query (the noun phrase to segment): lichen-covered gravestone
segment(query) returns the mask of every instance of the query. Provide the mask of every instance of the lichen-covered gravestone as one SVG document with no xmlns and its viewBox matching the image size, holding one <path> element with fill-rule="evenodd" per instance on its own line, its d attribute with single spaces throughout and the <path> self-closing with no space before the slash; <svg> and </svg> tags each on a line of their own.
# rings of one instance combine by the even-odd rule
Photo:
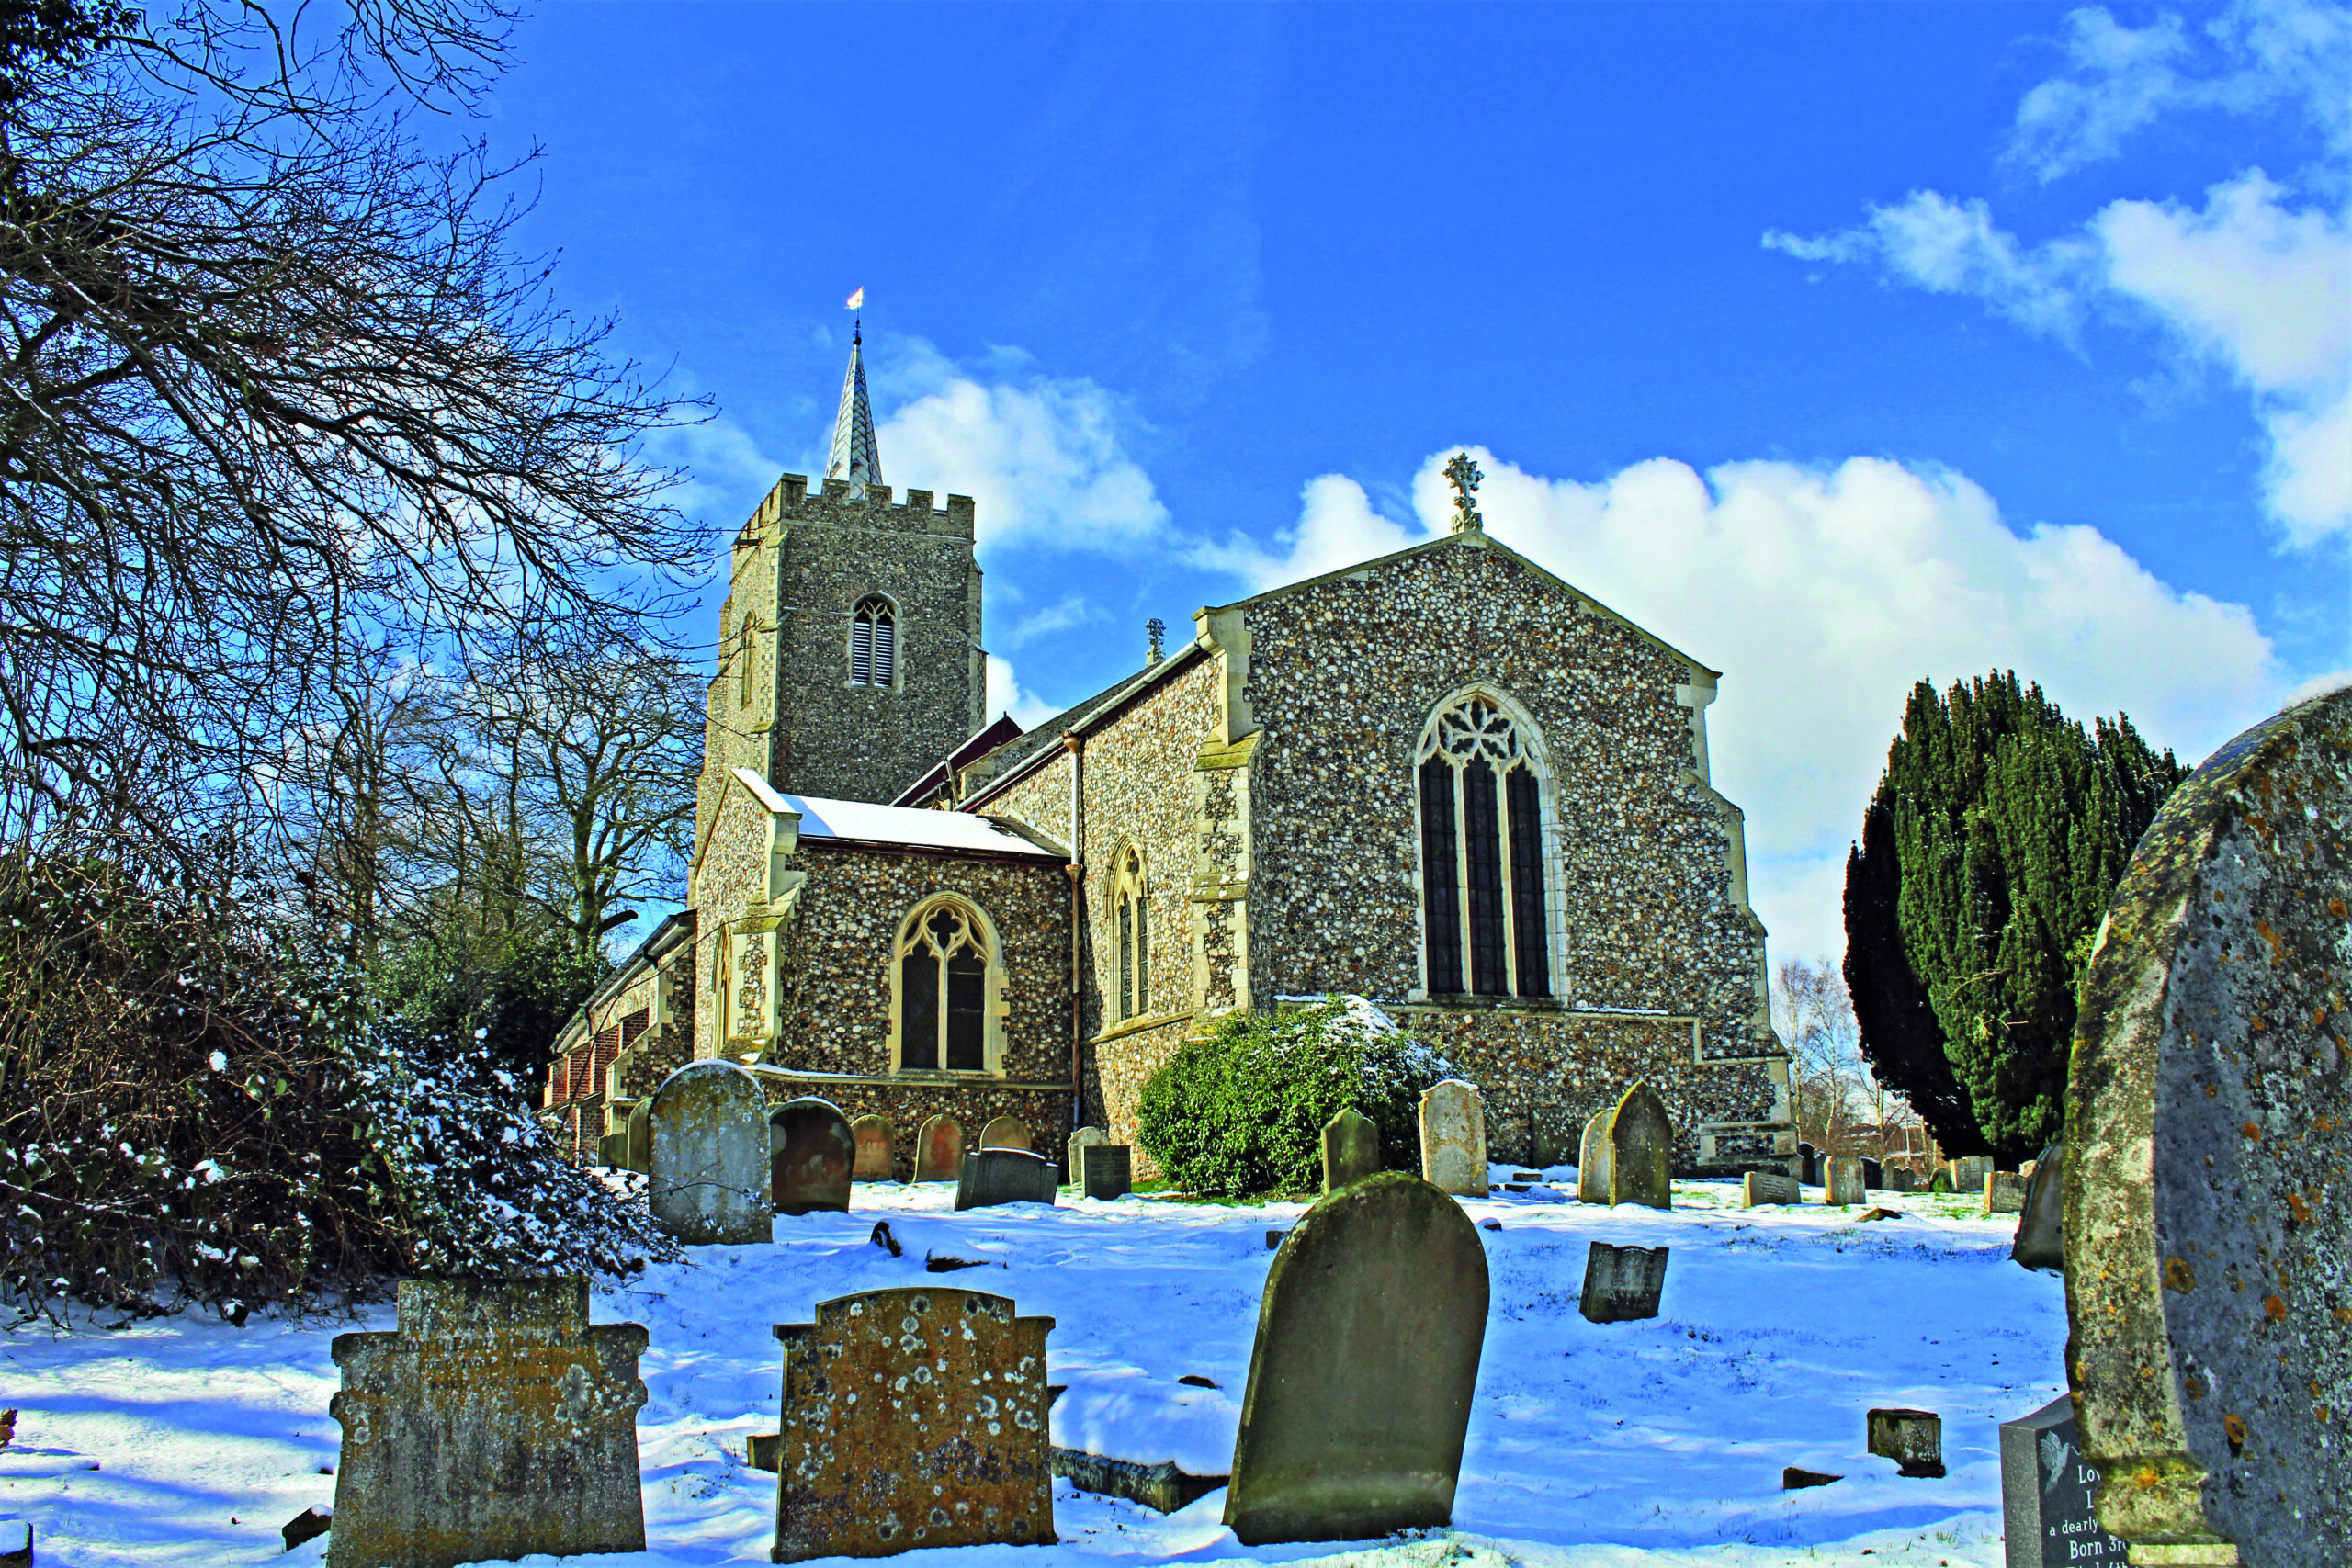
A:
<svg viewBox="0 0 2352 1568">
<path fill-rule="evenodd" d="M 1665 1210 L 1672 1207 L 1671 1175 L 1674 1138 L 1672 1124 L 1662 1101 L 1645 1082 L 1637 1082 L 1628 1089 L 1611 1114 L 1610 1125 L 1610 1201 L 1612 1204 L 1631 1202 Z"/>
<path fill-rule="evenodd" d="M 503 1280 L 401 1280 L 397 1287 L 398 1331 L 339 1334 L 331 1348 L 343 1382 L 329 1408 L 344 1429 L 327 1560 L 334 1568 L 437 1568 L 485 1560 L 645 1550 L 635 1417 L 648 1397 L 637 1367 L 649 1336 L 638 1324 L 589 1325 L 587 1282 L 580 1277 Z"/>
<path fill-rule="evenodd" d="M 1835 1205 L 1849 1205 L 1861 1203 L 1867 1201 L 1860 1157 L 1829 1156 L 1822 1160 L 1826 1203 Z"/>
<path fill-rule="evenodd" d="M 1424 1179 L 1450 1193 L 1484 1198 L 1488 1192 L 1484 1112 L 1476 1087 L 1460 1079 L 1446 1079 L 1431 1086 L 1419 1097 L 1419 1120 Z"/>
<path fill-rule="evenodd" d="M 639 1099 L 628 1112 L 626 1123 L 627 1145 L 627 1168 L 641 1175 L 650 1170 L 651 1098 Z"/>
<path fill-rule="evenodd" d="M 2352 1157 L 2352 691 L 2339 691 L 2278 715 L 2222 747 L 2172 794 L 2140 842 L 2108 911 L 2083 987 L 2067 1090 L 2064 1216 L 2070 1374 L 2085 1456 L 2105 1477 L 2097 1498 L 2101 1523 L 2136 1548 L 2164 1545 L 2166 1562 L 2271 1568 L 2338 1568 L 2352 1536 L 2352 1298 L 2345 1294 L 2352 1234 L 2345 1176 Z"/>
<path fill-rule="evenodd" d="M 775 1326 L 785 1350 L 774 1562 L 786 1562 L 833 1555 L 880 1557 L 920 1548 L 1054 1542 L 1046 1371 L 1048 1316 L 1017 1317 L 1011 1299 L 973 1291 L 935 1287 L 870 1292 L 820 1303 L 813 1324 Z"/>
<path fill-rule="evenodd" d="M 1610 1201 L 1611 1168 L 1610 1123 L 1614 1112 L 1612 1109 L 1600 1111 L 1587 1122 L 1581 1138 L 1578 1166 L 1577 1199 L 1582 1201 L 1606 1204 Z"/>
<path fill-rule="evenodd" d="M 917 1137 L 914 1180 L 921 1181 L 958 1179 L 964 1153 L 964 1141 L 961 1124 L 952 1118 L 935 1114 L 922 1122 Z"/>
<path fill-rule="evenodd" d="M 984 1149 L 1000 1148 L 1033 1150 L 1033 1138 L 1031 1130 L 1026 1122 L 1018 1118 L 1007 1115 L 1000 1115 L 989 1120 L 982 1128 L 979 1146 Z"/>
<path fill-rule="evenodd" d="M 1224 1518 L 1244 1544 L 1374 1538 L 1406 1529 L 1449 1524 L 1476 1378 L 1488 1302 L 1487 1267 L 1476 1225 L 1451 1195 L 1404 1172 L 1380 1172 L 1321 1199 L 1285 1236 L 1266 1280 Z"/>
<path fill-rule="evenodd" d="M 895 1175 L 895 1130 L 888 1119 L 876 1114 L 865 1114 L 852 1120 L 851 1126 L 855 1149 L 852 1173 L 853 1182 L 888 1180 Z"/>
<path fill-rule="evenodd" d="M 1994 1169 L 1991 1156 L 1969 1156 L 1950 1161 L 1946 1166 L 1951 1177 L 1951 1191 L 1976 1196 L 1983 1192 L 1984 1181 Z"/>
<path fill-rule="evenodd" d="M 772 1238 L 770 1135 L 764 1114 L 764 1097 L 752 1076 L 733 1063 L 701 1059 L 673 1071 L 655 1094 L 650 1113 L 649 1201 L 652 1217 L 678 1240 L 694 1245 L 768 1243 Z"/>
<path fill-rule="evenodd" d="M 1988 1216 L 2003 1213 L 2021 1213 L 2024 1206 L 2026 1189 L 2025 1180 L 2018 1173 L 1995 1170 L 1986 1177 L 1983 1190 L 1984 1214 Z"/>
<path fill-rule="evenodd" d="M 811 1097 L 793 1100 L 769 1112 L 772 1139 L 772 1199 L 776 1212 L 793 1216 L 819 1211 L 845 1212 L 849 1209 L 853 1166 L 856 1151 L 855 1137 L 848 1118 L 830 1101 Z"/>
<path fill-rule="evenodd" d="M 1344 1108 L 1333 1117 L 1322 1131 L 1323 1192 L 1327 1195 L 1381 1170 L 1382 1162 L 1377 1125 L 1351 1108 Z"/>
</svg>

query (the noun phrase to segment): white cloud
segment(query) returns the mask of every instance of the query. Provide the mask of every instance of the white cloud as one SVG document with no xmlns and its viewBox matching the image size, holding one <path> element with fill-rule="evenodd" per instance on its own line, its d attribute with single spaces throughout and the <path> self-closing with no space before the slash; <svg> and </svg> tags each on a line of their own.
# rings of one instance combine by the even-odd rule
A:
<svg viewBox="0 0 2352 1568">
<path fill-rule="evenodd" d="M 995 634 L 991 641 L 1007 649 L 1018 648 L 1036 637 L 1106 620 L 1105 615 L 1080 594 L 1072 593 L 1056 603 L 1016 617 L 1006 631 Z"/>
<path fill-rule="evenodd" d="M 1955 201 L 1934 191 L 1914 191 L 1900 204 L 1870 207 L 1864 225 L 1827 236 L 1805 237 L 1773 230 L 1763 236 L 1764 246 L 1802 259 L 1838 263 L 1875 261 L 1905 281 L 1935 292 L 1975 296 L 2028 329 L 2073 341 L 2083 308 L 2079 282 L 2093 248 L 2079 239 L 2030 247 L 1995 225 L 1988 205 L 1981 199 Z"/>
<path fill-rule="evenodd" d="M 1317 575 L 1419 543 L 1420 534 L 1376 513 L 1361 484 L 1341 475 L 1329 474 L 1310 480 L 1303 491 L 1299 523 L 1281 536 L 1279 556 L 1238 533 L 1222 543 L 1199 542 L 1190 547 L 1186 556 L 1193 565 L 1230 573 L 1261 589 Z"/>
<path fill-rule="evenodd" d="M 2075 525 L 2011 532 L 1987 492 L 1958 473 L 1861 457 L 1830 467 L 1749 461 L 1702 472 L 1663 457 L 1634 465 L 1594 484 L 1546 479 L 1470 447 L 1488 476 L 1479 496 L 1488 532 L 1696 659 L 1727 672 L 1709 720 L 1715 783 L 1747 810 L 1755 899 L 1782 957 L 1842 952 L 1838 891 L 1844 852 L 1876 783 L 1910 687 L 2014 668 L 2078 718 L 2125 710 L 2154 744 L 2175 746 L 2190 761 L 2274 707 L 2284 684 L 2249 611 L 2165 585 L 2096 529 Z M 1353 481 L 1329 475 L 1310 484 L 1288 558 L 1250 561 L 1241 574 L 1259 586 L 1327 570 L 1443 533 L 1452 506 L 1442 468 L 1451 446 L 1429 457 L 1411 487 L 1418 527 L 1405 528 L 1374 513 Z"/>
<path fill-rule="evenodd" d="M 991 716 L 1008 712 L 1026 731 L 1062 711 L 1059 706 L 1043 700 L 1021 685 L 1012 662 L 991 652 L 986 661 L 986 711 Z"/>
</svg>

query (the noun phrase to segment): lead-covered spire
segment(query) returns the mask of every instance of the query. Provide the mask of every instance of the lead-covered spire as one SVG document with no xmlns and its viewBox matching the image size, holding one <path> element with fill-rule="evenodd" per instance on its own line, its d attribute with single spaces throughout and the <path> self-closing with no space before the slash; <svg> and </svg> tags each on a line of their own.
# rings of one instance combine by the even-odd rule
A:
<svg viewBox="0 0 2352 1568">
<path fill-rule="evenodd" d="M 862 333 L 854 330 L 853 344 L 832 435 L 826 479 L 847 479 L 853 498 L 862 498 L 866 486 L 883 483 L 862 357 Z"/>
</svg>

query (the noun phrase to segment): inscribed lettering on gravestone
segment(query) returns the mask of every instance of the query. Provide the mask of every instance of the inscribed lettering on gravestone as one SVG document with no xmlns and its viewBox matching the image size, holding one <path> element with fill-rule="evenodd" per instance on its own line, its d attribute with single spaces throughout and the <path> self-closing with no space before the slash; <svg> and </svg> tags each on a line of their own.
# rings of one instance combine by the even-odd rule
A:
<svg viewBox="0 0 2352 1568">
<path fill-rule="evenodd" d="M 1050 1161 L 1027 1150 L 985 1149 L 964 1156 L 955 1207 L 959 1211 L 1013 1202 L 1057 1202 L 1059 1173 Z"/>
<path fill-rule="evenodd" d="M 784 1562 L 833 1555 L 885 1556 L 922 1547 L 1054 1543 L 1046 1373 L 1049 1316 L 1018 1317 L 1011 1299 L 973 1291 L 935 1287 L 870 1292 L 820 1303 L 812 1324 L 776 1325 L 785 1353 L 774 1562 Z"/>
<path fill-rule="evenodd" d="M 652 1217 L 678 1240 L 690 1244 L 751 1244 L 772 1240 L 770 1134 L 764 1113 L 764 1098 L 754 1077 L 733 1063 L 707 1059 L 687 1064 L 672 1073 L 655 1094 L 650 1115 L 649 1200 Z"/>
<path fill-rule="evenodd" d="M 1644 1080 L 1630 1087 L 1611 1114 L 1610 1124 L 1610 1203 L 1630 1202 L 1662 1209 L 1672 1207 L 1671 1175 L 1674 1137 L 1672 1126 L 1663 1103 Z"/>
<path fill-rule="evenodd" d="M 645 1550 L 635 1419 L 648 1394 L 638 1371 L 648 1331 L 636 1324 L 589 1325 L 587 1282 L 574 1277 L 505 1280 L 401 1280 L 396 1292 L 398 1330 L 337 1335 L 332 1346 L 343 1382 L 329 1408 L 344 1429 L 326 1562 L 334 1568 L 440 1568 L 483 1560 Z"/>
<path fill-rule="evenodd" d="M 2172 794 L 2139 843 L 2109 908 L 2083 986 L 2065 1101 L 2064 1273 L 2081 1450 L 2107 1479 L 2097 1498 L 2103 1526 L 2131 1543 L 2165 1541 L 2177 1562 L 2230 1562 L 2233 1544 L 2254 1568 L 2339 1568 L 2352 1533 L 2352 1324 L 2343 1273 L 2352 1237 L 2343 1172 L 2352 1166 L 2352 689 L 2301 705 L 2230 741 Z"/>
<path fill-rule="evenodd" d="M 2071 1397 L 2063 1395 L 2030 1416 L 2002 1424 L 1999 1435 L 2006 1545 L 2005 1568 L 2057 1568 L 2088 1563 L 2118 1568 L 2126 1562 L 2126 1544 L 2099 1526 L 2093 1506 L 2093 1493 L 2100 1475 L 2079 1453 Z"/>
<path fill-rule="evenodd" d="M 933 1115 L 922 1123 L 917 1137 L 915 1181 L 955 1179 L 959 1176 L 964 1151 L 962 1127 L 954 1119 L 944 1115 Z"/>
<path fill-rule="evenodd" d="M 1750 1208 L 1766 1204 L 1798 1204 L 1803 1202 L 1802 1188 L 1794 1179 L 1775 1173 L 1749 1171 L 1743 1176 L 1742 1208 Z"/>
<path fill-rule="evenodd" d="M 1612 1109 L 1600 1111 L 1586 1123 L 1580 1145 L 1577 1191 L 1578 1201 L 1604 1204 L 1610 1201 L 1611 1169 L 1610 1145 L 1610 1123 L 1614 1112 Z"/>
<path fill-rule="evenodd" d="M 1351 1108 L 1344 1108 L 1333 1117 L 1322 1131 L 1323 1191 L 1327 1195 L 1381 1170 L 1382 1163 L 1377 1125 Z"/>
<path fill-rule="evenodd" d="M 854 1118 L 850 1124 L 854 1145 L 852 1180 L 859 1182 L 890 1179 L 895 1173 L 894 1127 L 888 1119 L 874 1113 Z"/>
<path fill-rule="evenodd" d="M 1452 1196 L 1404 1172 L 1380 1172 L 1319 1201 L 1283 1237 L 1264 1289 L 1224 1518 L 1243 1543 L 1362 1539 L 1449 1523 L 1488 1309 L 1487 1267 L 1476 1228 Z"/>
<path fill-rule="evenodd" d="M 1825 1203 L 1834 1205 L 1852 1205 L 1866 1201 L 1866 1193 L 1861 1173 L 1861 1162 L 1858 1157 L 1831 1156 L 1824 1158 Z"/>
<path fill-rule="evenodd" d="M 1483 1107 L 1476 1086 L 1458 1079 L 1446 1079 L 1431 1086 L 1420 1097 L 1419 1115 L 1423 1179 L 1448 1192 L 1464 1196 L 1487 1197 L 1488 1189 Z"/>
<path fill-rule="evenodd" d="M 1008 1114 L 991 1118 L 983 1127 L 980 1138 L 980 1148 L 1034 1149 L 1031 1130 L 1025 1122 Z"/>
<path fill-rule="evenodd" d="M 772 1134 L 772 1198 L 776 1212 L 795 1216 L 817 1211 L 847 1212 L 856 1141 L 848 1118 L 830 1101 L 812 1097 L 793 1100 L 769 1112 Z"/>
<path fill-rule="evenodd" d="M 1064 1181 L 1082 1182 L 1084 1168 L 1082 1150 L 1088 1146 L 1109 1144 L 1109 1134 L 1103 1128 L 1090 1124 L 1080 1127 L 1071 1134 L 1066 1145 L 1066 1159 L 1063 1168 Z"/>
<path fill-rule="evenodd" d="M 1084 1148 L 1083 1191 L 1087 1198 L 1099 1201 L 1114 1201 L 1127 1194 L 1132 1185 L 1131 1148 L 1125 1145 L 1097 1145 Z"/>
</svg>

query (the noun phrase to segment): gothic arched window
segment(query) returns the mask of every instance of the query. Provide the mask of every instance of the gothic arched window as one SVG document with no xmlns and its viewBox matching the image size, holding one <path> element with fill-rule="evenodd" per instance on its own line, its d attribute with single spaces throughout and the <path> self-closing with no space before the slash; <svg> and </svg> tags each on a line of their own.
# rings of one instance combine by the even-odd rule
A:
<svg viewBox="0 0 2352 1568">
<path fill-rule="evenodd" d="M 955 898 L 936 898 L 918 907 L 902 924 L 893 952 L 893 1058 L 896 1071 L 992 1071 L 1001 1054 L 1003 977 L 994 932 L 978 908 Z"/>
<path fill-rule="evenodd" d="M 1113 907 L 1117 951 L 1115 1017 L 1120 1021 L 1149 1013 L 1149 960 L 1147 887 L 1141 853 L 1130 845 L 1119 856 L 1114 884 Z"/>
<path fill-rule="evenodd" d="M 887 596 L 871 593 L 858 602 L 852 615 L 850 647 L 850 677 L 852 685 L 887 687 L 894 686 L 897 668 L 896 607 Z"/>
<path fill-rule="evenodd" d="M 1426 731 L 1418 753 L 1426 987 L 1430 994 L 1545 997 L 1551 995 L 1542 810 L 1544 784 L 1522 728 L 1493 698 L 1473 694 L 1442 709 Z"/>
</svg>

